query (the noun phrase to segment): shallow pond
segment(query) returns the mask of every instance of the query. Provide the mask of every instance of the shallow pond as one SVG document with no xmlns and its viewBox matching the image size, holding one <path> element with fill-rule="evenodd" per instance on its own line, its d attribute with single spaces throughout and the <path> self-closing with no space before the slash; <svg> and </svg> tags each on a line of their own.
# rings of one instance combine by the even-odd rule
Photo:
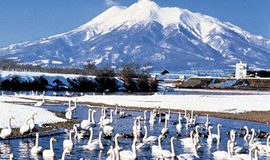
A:
<svg viewBox="0 0 270 160">
<path fill-rule="evenodd" d="M 214 127 L 213 132 L 216 133 L 216 125 L 219 123 L 223 125 L 221 129 L 221 133 L 222 137 L 221 142 L 218 146 L 216 143 L 208 144 L 205 138 L 200 138 L 200 142 L 202 146 L 202 151 L 198 152 L 201 159 L 213 159 L 212 152 L 219 150 L 226 150 L 226 143 L 229 137 L 226 133 L 232 129 L 236 130 L 239 134 L 240 128 L 246 125 L 250 128 L 255 128 L 257 132 L 259 130 L 270 132 L 270 128 L 268 124 L 266 124 L 237 120 L 216 118 L 214 117 L 210 117 L 210 122 Z M 32 157 L 30 151 L 32 146 L 34 145 L 35 139 L 10 140 L 10 142 L 0 142 L 0 149 L 2 153 L 0 155 L 0 159 L 8 159 L 9 153 L 13 153 L 16 159 L 42 159 L 42 157 Z M 71 154 L 66 156 L 66 159 L 71 159 L 76 160 L 81 158 L 90 159 L 104 159 L 108 156 L 107 153 L 108 150 L 113 143 L 111 140 L 106 139 L 102 139 L 105 149 L 102 151 L 85 151 L 80 148 L 83 145 L 87 144 L 89 138 L 85 138 L 82 140 L 74 140 L 74 146 L 73 150 Z M 121 118 L 114 116 L 114 120 L 113 125 L 114 129 L 114 133 L 131 133 L 134 117 L 139 116 L 139 115 L 143 116 L 143 112 L 135 111 L 126 111 L 130 116 L 125 118 Z M 177 114 L 171 114 L 171 118 L 168 127 L 170 132 L 167 137 L 162 141 L 162 145 L 163 149 L 170 150 L 170 137 L 175 136 L 176 131 L 173 122 L 175 122 L 179 119 Z M 62 151 L 63 151 L 62 146 L 63 140 L 68 138 L 68 134 L 54 136 L 58 141 L 54 143 L 55 159 L 61 159 Z M 184 153 L 191 153 L 190 149 L 185 149 L 183 145 L 180 144 L 180 139 L 186 137 L 186 131 L 183 123 L 182 133 L 181 131 L 182 135 L 174 142 L 176 155 Z M 163 122 L 159 123 L 158 118 L 157 121 L 153 127 L 150 127 L 148 121 L 146 123 L 148 130 L 148 135 L 153 135 L 158 136 L 161 130 L 164 126 Z M 89 107 L 79 105 L 75 116 L 80 120 L 87 119 Z M 148 149 L 138 150 L 138 160 L 146 159 L 144 160 L 152 159 L 151 154 L 151 148 Z M 131 150 L 132 139 L 123 138 L 119 138 L 119 145 L 124 149 Z M 60 111 L 64 111 L 67 107 L 67 105 L 45 105 L 44 108 L 51 110 Z M 41 137 L 39 141 L 44 150 L 49 148 L 49 139 L 52 137 Z M 204 125 L 206 117 L 200 115 L 197 120 L 198 124 Z M 98 121 L 100 116 L 101 108 L 95 108 L 97 111 L 95 115 L 95 120 Z M 98 138 L 99 126 L 97 125 L 94 129 L 94 139 Z M 237 137 L 237 144 L 242 145 L 244 144 L 243 138 Z M 260 159 L 267 159 L 265 155 L 260 155 Z M 266 139 L 258 139 L 265 143 Z M 149 118 L 149 112 L 146 117 Z M 144 133 L 144 129 L 142 132 Z"/>
</svg>

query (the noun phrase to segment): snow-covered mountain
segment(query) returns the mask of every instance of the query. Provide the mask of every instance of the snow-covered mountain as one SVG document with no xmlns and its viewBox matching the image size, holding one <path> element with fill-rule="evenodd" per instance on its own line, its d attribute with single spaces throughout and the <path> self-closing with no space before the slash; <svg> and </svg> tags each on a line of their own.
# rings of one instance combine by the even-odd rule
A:
<svg viewBox="0 0 270 160">
<path fill-rule="evenodd" d="M 232 69 L 236 62 L 243 61 L 248 63 L 251 68 L 270 68 L 270 40 L 262 37 L 253 35 L 246 31 L 228 22 L 222 22 L 215 18 L 197 13 L 193 13 L 185 9 L 164 7 L 159 7 L 155 2 L 148 0 L 139 0 L 138 2 L 128 7 L 124 7 L 114 6 L 105 11 L 87 23 L 71 31 L 65 33 L 34 41 L 11 45 L 0 49 L 0 58 L 12 59 L 21 63 L 36 64 L 47 66 L 70 67 L 76 67 L 81 66 L 89 61 L 94 62 L 98 65 L 109 65 L 117 67 L 127 62 L 133 62 L 152 65 L 155 70 L 166 69 L 176 71 L 197 69 L 201 70 L 228 69 Z"/>
</svg>

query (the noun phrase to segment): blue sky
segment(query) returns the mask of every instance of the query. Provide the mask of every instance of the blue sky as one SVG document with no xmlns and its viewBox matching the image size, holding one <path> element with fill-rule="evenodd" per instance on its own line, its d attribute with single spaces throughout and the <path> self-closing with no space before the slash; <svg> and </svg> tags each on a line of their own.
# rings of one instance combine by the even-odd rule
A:
<svg viewBox="0 0 270 160">
<path fill-rule="evenodd" d="M 113 5 L 119 5 L 128 6 L 137 1 L 138 0 L 2 0 L 0 3 L 0 47 L 19 42 L 29 41 L 68 31 L 77 27 L 87 22 L 108 8 Z M 198 12 L 212 16 L 224 21 L 228 21 L 239 26 L 244 29 L 254 34 L 261 35 L 267 38 L 270 38 L 270 0 L 155 0 L 158 5 L 163 6 L 175 6 L 191 10 L 193 12 Z"/>
</svg>

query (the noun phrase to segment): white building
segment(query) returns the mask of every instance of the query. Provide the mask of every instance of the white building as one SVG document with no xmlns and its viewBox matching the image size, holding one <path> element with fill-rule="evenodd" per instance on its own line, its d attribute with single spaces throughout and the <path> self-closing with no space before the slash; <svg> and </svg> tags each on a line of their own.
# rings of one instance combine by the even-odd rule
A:
<svg viewBox="0 0 270 160">
<path fill-rule="evenodd" d="M 242 63 L 242 61 L 239 62 L 241 63 L 236 63 L 235 78 L 238 79 L 242 79 L 247 77 L 247 71 L 248 67 L 246 63 Z"/>
</svg>

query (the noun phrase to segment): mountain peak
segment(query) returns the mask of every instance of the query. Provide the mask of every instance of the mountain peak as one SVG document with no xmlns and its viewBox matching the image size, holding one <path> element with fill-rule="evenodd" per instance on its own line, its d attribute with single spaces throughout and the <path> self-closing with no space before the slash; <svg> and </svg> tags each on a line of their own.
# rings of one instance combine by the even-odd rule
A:
<svg viewBox="0 0 270 160">
<path fill-rule="evenodd" d="M 126 27 L 130 27 L 136 24 L 147 24 L 147 23 L 155 21 L 159 23 L 165 27 L 172 24 L 179 24 L 180 20 L 179 21 L 179 17 L 182 12 L 179 8 L 171 7 L 172 8 L 167 7 L 163 8 L 158 6 L 154 1 L 150 0 L 139 0 L 139 1 L 135 3 L 128 7 L 118 6 L 114 6 L 108 9 L 92 20 L 79 28 L 79 30 L 87 29 L 88 28 L 92 29 L 97 27 L 98 25 L 99 30 L 96 32 L 101 33 L 107 33 L 118 27 L 122 26 Z"/>
</svg>

